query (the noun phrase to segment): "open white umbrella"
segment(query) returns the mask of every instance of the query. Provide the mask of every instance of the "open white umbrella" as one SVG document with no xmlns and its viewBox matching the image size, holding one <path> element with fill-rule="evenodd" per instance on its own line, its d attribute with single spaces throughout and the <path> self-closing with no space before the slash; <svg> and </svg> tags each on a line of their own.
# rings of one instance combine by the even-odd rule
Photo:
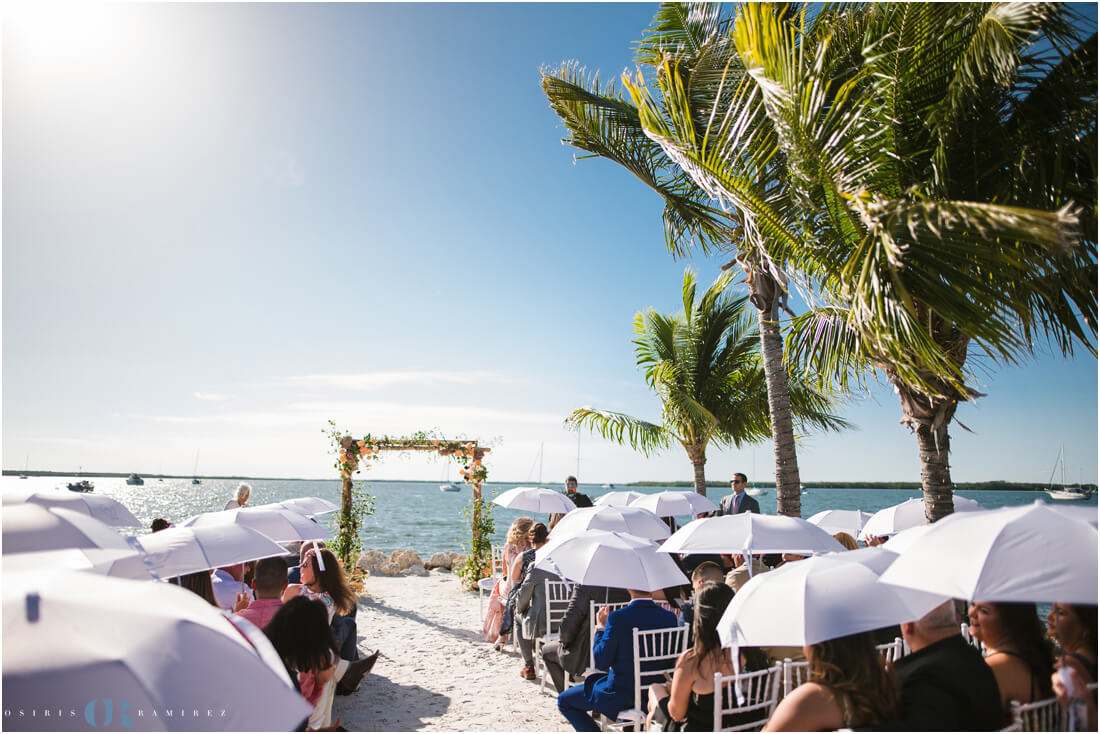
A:
<svg viewBox="0 0 1100 734">
<path fill-rule="evenodd" d="M 906 529 L 927 524 L 923 498 L 911 498 L 906 501 L 879 511 L 873 514 L 864 525 L 858 537 L 865 541 L 872 536 L 881 537 L 890 536 Z M 984 509 L 979 503 L 971 499 L 953 495 L 954 512 L 963 512 L 978 511 Z"/>
<path fill-rule="evenodd" d="M 330 535 L 330 531 L 309 518 L 297 512 L 273 506 L 260 506 L 253 508 L 248 507 L 204 513 L 189 518 L 178 525 L 180 527 L 201 527 L 208 526 L 239 525 L 253 529 L 280 543 L 287 542 L 313 540 L 326 540 Z"/>
<path fill-rule="evenodd" d="M 99 548 L 129 550 L 133 547 L 121 536 L 105 524 L 85 514 L 61 508 L 48 509 L 36 504 L 22 504 L 4 508 L 2 542 L 4 554 L 48 551 L 69 548 Z"/>
<path fill-rule="evenodd" d="M 564 494 L 550 489 L 538 487 L 516 487 L 502 493 L 493 499 L 493 503 L 509 509 L 520 510 L 536 513 L 567 513 L 576 509 L 576 505 Z"/>
<path fill-rule="evenodd" d="M 810 517 L 807 521 L 820 527 L 830 534 L 835 534 L 839 532 L 844 532 L 854 537 L 858 537 L 860 531 L 865 523 L 869 520 L 872 515 L 860 510 L 825 510 Z"/>
<path fill-rule="evenodd" d="M 1096 528 L 1098 527 L 1098 510 L 1097 506 L 1090 506 L 1059 504 L 1046 505 L 1051 509 L 1059 513 L 1078 520 L 1086 522 Z"/>
<path fill-rule="evenodd" d="M 139 552 L 132 549 L 68 548 L 62 549 L 23 553 L 10 553 L 2 555 L 4 574 L 12 574 L 30 572 L 47 572 L 59 569 L 86 571 L 91 573 L 135 580 L 151 580 L 157 578 Z"/>
<path fill-rule="evenodd" d="M 636 499 L 644 497 L 646 494 L 630 490 L 623 491 L 612 491 L 604 494 L 594 500 L 594 506 L 625 506 L 629 505 Z"/>
<path fill-rule="evenodd" d="M 145 583 L 59 570 L 52 574 L 22 574 L 6 577 L 3 589 L 3 709 L 37 711 L 38 716 L 6 721 L 5 728 L 70 731 L 89 728 L 191 731 L 290 731 L 303 721 L 313 709 L 294 689 L 283 667 L 269 664 L 273 650 L 261 656 L 253 644 L 264 645 L 265 639 L 251 643 L 215 608 L 190 591 L 169 584 Z M 47 710 L 61 715 L 45 717 L 40 714 Z M 106 721 L 110 705 L 112 720 Z"/>
<path fill-rule="evenodd" d="M 668 553 L 741 553 L 746 555 L 764 553 L 788 553 L 806 555 L 844 551 L 844 547 L 827 532 L 819 527 L 799 518 L 748 513 L 697 519 L 682 527 L 661 545 L 661 551 Z"/>
<path fill-rule="evenodd" d="M 567 536 L 549 541 L 536 551 L 535 566 L 580 584 L 650 591 L 691 583 L 669 555 L 658 552 L 657 545 L 645 539 L 622 533 L 590 530 L 580 534 Z"/>
<path fill-rule="evenodd" d="M 139 527 L 143 524 L 119 501 L 111 497 L 66 491 L 21 491 L 5 491 L 2 496 L 2 504 L 6 507 L 27 503 L 49 508 L 61 508 L 87 515 L 107 525 L 117 527 Z"/>
<path fill-rule="evenodd" d="M 955 598 L 996 602 L 1059 602 L 1095 605 L 1097 601 L 1097 530 L 1088 524 L 1065 516 L 1040 502 L 1031 505 L 964 514 L 935 524 L 901 553 L 896 561 L 882 575 L 882 582 L 947 595 Z"/>
<path fill-rule="evenodd" d="M 649 510 L 660 517 L 669 517 L 700 514 L 716 511 L 719 507 L 705 496 L 693 491 L 665 491 L 653 494 L 648 494 L 636 499 L 629 505 L 633 507 L 639 507 Z"/>
<path fill-rule="evenodd" d="M 650 511 L 636 507 L 607 506 L 595 507 L 580 508 L 567 514 L 550 533 L 551 538 L 573 535 L 589 530 L 601 530 L 625 533 L 650 540 L 661 540 L 668 537 L 670 533 L 668 526 L 658 517 Z"/>
<path fill-rule="evenodd" d="M 945 601 L 948 597 L 892 587 L 878 581 L 878 574 L 865 565 L 847 559 L 849 553 L 812 558 L 789 564 L 770 572 L 753 577 L 737 593 L 720 620 L 718 630 L 723 646 L 740 645 L 810 645 L 826 640 L 915 620 Z"/>
<path fill-rule="evenodd" d="M 152 566 L 161 577 L 174 577 L 205 570 L 229 566 L 248 561 L 271 557 L 287 555 L 287 551 L 268 537 L 244 525 L 227 525 L 173 527 L 138 538 L 138 542 L 144 549 Z"/>
<path fill-rule="evenodd" d="M 339 510 L 340 506 L 330 501 L 316 497 L 302 497 L 283 501 L 275 504 L 299 513 L 307 515 L 315 515 L 324 514 Z"/>
</svg>

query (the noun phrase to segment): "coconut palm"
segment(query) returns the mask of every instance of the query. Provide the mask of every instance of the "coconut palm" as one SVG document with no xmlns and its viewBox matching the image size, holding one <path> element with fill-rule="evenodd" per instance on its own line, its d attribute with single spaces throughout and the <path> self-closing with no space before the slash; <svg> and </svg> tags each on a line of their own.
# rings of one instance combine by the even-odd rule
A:
<svg viewBox="0 0 1100 734">
<path fill-rule="evenodd" d="M 655 82 L 627 81 L 643 130 L 698 185 L 739 217 L 742 234 L 775 262 L 799 274 L 813 309 L 794 320 L 793 355 L 808 359 L 824 378 L 861 382 L 868 373 L 881 372 L 900 395 L 904 419 L 918 438 L 927 517 L 932 521 L 952 511 L 948 428 L 959 403 L 978 397 L 966 360 L 976 350 L 1001 363 L 1014 363 L 1030 354 L 1036 342 L 1052 342 L 1066 355 L 1081 346 L 1096 354 L 1096 36 L 1083 41 L 1070 8 L 1048 3 L 939 4 L 885 3 L 826 7 L 815 14 L 757 3 L 740 6 L 725 43 L 735 47 L 717 85 L 691 87 L 669 57 L 654 68 Z M 765 197 L 745 179 L 775 164 L 785 169 L 786 181 Z"/>
<path fill-rule="evenodd" d="M 724 273 L 696 300 L 696 276 L 688 269 L 682 282 L 683 313 L 666 316 L 651 308 L 635 315 L 635 359 L 662 404 L 662 421 L 656 423 L 614 412 L 588 407 L 576 409 L 565 422 L 576 427 L 586 426 L 604 437 L 648 454 L 680 443 L 693 465 L 695 492 L 706 495 L 705 467 L 708 445 L 737 446 L 766 440 L 771 434 L 766 380 L 759 352 L 760 341 L 745 296 L 736 297 L 728 289 L 733 276 Z M 830 411 L 830 397 L 811 387 L 799 370 L 790 371 L 791 408 L 798 425 L 836 431 L 849 425 Z"/>
<path fill-rule="evenodd" d="M 782 265 L 782 247 L 767 244 L 775 239 L 791 239 L 792 225 L 779 224 L 780 216 L 762 216 L 753 222 L 752 238 L 744 236 L 741 214 L 721 207 L 715 195 L 686 172 L 675 152 L 662 145 L 641 122 L 636 101 L 616 90 L 615 84 L 601 85 L 598 74 L 588 75 L 576 63 L 566 63 L 553 72 L 543 71 L 542 85 L 553 109 L 563 121 L 570 135 L 564 141 L 594 156 L 617 162 L 658 193 L 664 200 L 663 220 L 667 248 L 678 257 L 697 247 L 705 254 L 728 250 L 736 256 L 726 268 L 736 264 L 745 271 L 751 301 L 756 308 L 774 447 L 778 513 L 801 516 L 800 480 L 787 376 L 783 363 L 783 339 L 779 327 L 779 311 L 786 307 L 786 278 Z M 688 99 L 728 94 L 732 88 L 727 77 L 744 74 L 728 33 L 729 20 L 718 4 L 668 4 L 662 5 L 638 48 L 637 60 L 651 72 L 664 68 L 676 84 L 668 84 L 662 76 L 654 97 L 648 97 L 648 114 L 670 115 L 668 108 Z M 784 190 L 785 166 L 781 154 L 766 160 L 744 161 L 742 183 L 760 212 L 768 210 Z M 690 122 L 689 128 L 702 132 L 707 121 L 705 115 Z M 771 134 L 766 127 L 748 127 L 748 136 Z"/>
</svg>

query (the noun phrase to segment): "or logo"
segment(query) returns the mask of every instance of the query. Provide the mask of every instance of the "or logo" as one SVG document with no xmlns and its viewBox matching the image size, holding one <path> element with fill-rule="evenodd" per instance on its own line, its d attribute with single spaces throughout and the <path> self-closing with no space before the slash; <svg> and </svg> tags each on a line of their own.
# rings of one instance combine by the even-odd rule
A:
<svg viewBox="0 0 1100 734">
<path fill-rule="evenodd" d="M 107 727 L 112 723 L 114 715 L 114 699 L 109 699 L 92 699 L 86 706 L 84 710 L 84 718 L 91 727 Z M 129 701 L 118 700 L 118 721 L 125 728 L 132 728 L 132 723 L 128 712 L 131 705 Z M 103 702 L 104 715 L 102 724 L 97 724 L 96 709 L 96 704 L 99 700 Z"/>
</svg>

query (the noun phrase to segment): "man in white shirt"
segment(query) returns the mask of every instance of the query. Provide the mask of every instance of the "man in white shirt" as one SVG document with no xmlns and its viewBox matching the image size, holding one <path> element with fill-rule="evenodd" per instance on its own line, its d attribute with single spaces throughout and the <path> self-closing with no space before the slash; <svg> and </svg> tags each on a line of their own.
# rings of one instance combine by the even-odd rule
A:
<svg viewBox="0 0 1100 734">
<path fill-rule="evenodd" d="M 233 566 L 216 569 L 212 572 L 211 581 L 215 598 L 219 607 L 228 611 L 233 611 L 240 595 L 244 595 L 249 603 L 254 599 L 247 585 L 243 583 L 244 564 L 238 564 Z"/>
</svg>

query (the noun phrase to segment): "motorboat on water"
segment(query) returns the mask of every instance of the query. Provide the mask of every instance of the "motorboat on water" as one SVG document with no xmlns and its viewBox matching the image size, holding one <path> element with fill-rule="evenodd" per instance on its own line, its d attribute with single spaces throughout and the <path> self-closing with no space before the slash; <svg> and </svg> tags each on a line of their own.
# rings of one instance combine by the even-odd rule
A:
<svg viewBox="0 0 1100 734">
<path fill-rule="evenodd" d="M 196 477 L 193 477 L 192 481 L 191 479 L 191 484 L 194 485 L 199 485 L 202 483 L 201 480 Z"/>
<path fill-rule="evenodd" d="M 767 489 L 754 486 L 745 490 L 746 494 L 754 496 L 761 496 L 767 493 Z"/>
<path fill-rule="evenodd" d="M 1049 482 L 1046 492 L 1052 500 L 1067 501 L 1086 500 L 1092 497 L 1093 490 L 1084 488 L 1080 483 L 1067 486 L 1065 482 L 1064 453 L 1064 446 L 1060 448 L 1059 456 Z M 1052 482 L 1054 473 L 1060 466 L 1061 470 L 1061 484 L 1059 489 L 1056 490 Z"/>
<path fill-rule="evenodd" d="M 139 486 L 144 486 L 144 479 L 134 472 L 126 479 L 126 485 Z"/>
<path fill-rule="evenodd" d="M 71 491 L 85 493 L 94 491 L 94 483 L 86 479 L 75 482 L 71 482 L 67 484 L 67 488 Z"/>
<path fill-rule="evenodd" d="M 606 483 L 602 485 L 602 488 L 608 490 L 613 490 L 615 489 L 615 485 L 611 483 Z"/>
<path fill-rule="evenodd" d="M 446 483 L 439 486 L 440 491 L 447 492 L 459 492 L 461 488 L 451 483 Z"/>
</svg>

